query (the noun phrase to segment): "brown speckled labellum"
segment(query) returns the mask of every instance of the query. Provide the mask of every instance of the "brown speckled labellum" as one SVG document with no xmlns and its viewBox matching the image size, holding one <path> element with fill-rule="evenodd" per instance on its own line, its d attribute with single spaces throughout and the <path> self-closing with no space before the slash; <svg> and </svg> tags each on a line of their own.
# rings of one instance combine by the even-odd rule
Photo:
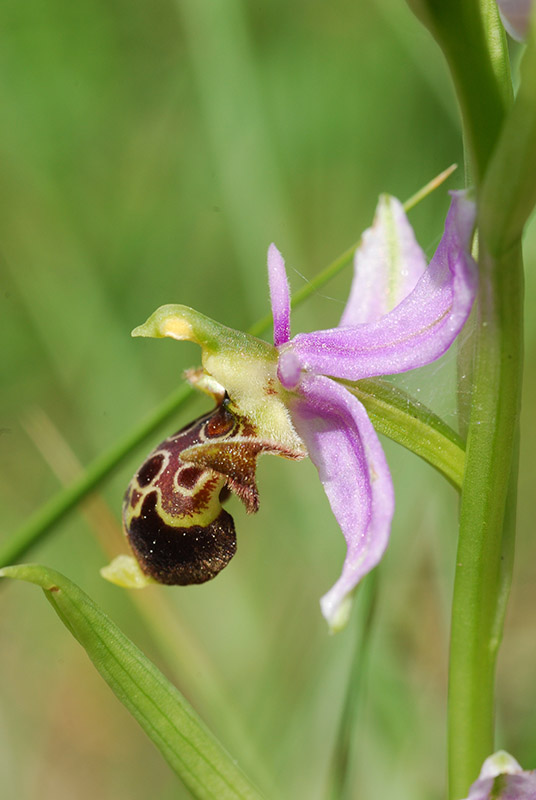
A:
<svg viewBox="0 0 536 800">
<path fill-rule="evenodd" d="M 210 580 L 224 568 L 236 552 L 236 537 L 233 519 L 221 506 L 231 490 L 243 501 L 249 513 L 258 510 L 258 495 L 255 479 L 256 458 L 263 451 L 294 457 L 278 446 L 258 439 L 252 424 L 232 411 L 227 398 L 210 413 L 196 420 L 160 444 L 146 459 L 129 484 L 123 504 L 123 523 L 130 545 L 143 573 L 160 583 L 171 585 L 197 584 Z"/>
</svg>

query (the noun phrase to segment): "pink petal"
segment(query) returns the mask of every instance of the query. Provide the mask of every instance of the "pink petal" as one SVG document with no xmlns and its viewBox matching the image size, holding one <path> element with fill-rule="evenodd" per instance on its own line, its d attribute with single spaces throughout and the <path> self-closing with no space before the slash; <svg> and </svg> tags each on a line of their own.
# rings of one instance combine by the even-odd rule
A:
<svg viewBox="0 0 536 800">
<path fill-rule="evenodd" d="M 521 41 L 526 37 L 529 25 L 532 6 L 532 0 L 497 0 L 502 21 L 507 32 L 516 40 Z"/>
<path fill-rule="evenodd" d="M 513 775 L 506 775 L 496 779 L 479 779 L 472 787 L 467 800 L 536 800 L 536 774 L 533 770 L 531 773 L 525 773 Z"/>
<path fill-rule="evenodd" d="M 387 545 L 394 508 L 394 496 L 390 474 L 380 442 L 362 404 L 342 386 L 325 377 L 305 375 L 299 386 L 299 396 L 294 395 L 290 403 L 291 415 L 298 432 L 302 436 L 318 472 L 333 511 L 347 541 L 347 552 L 341 577 L 321 600 L 322 611 L 332 630 L 337 630 L 345 624 L 349 613 L 352 593 L 359 581 L 379 562 Z"/>
<path fill-rule="evenodd" d="M 499 751 L 485 761 L 478 779 L 472 784 L 467 800 L 536 800 L 536 770 L 524 771 L 513 757 L 504 751 Z"/>
<path fill-rule="evenodd" d="M 356 251 L 354 261 L 354 276 L 348 302 L 341 319 L 339 326 L 355 325 L 375 322 L 394 308 L 411 293 L 427 266 L 425 256 L 415 238 L 413 230 L 408 221 L 402 205 L 394 196 L 382 195 L 379 200 L 372 227 L 366 230 Z"/>
<path fill-rule="evenodd" d="M 290 337 L 290 292 L 283 257 L 273 242 L 268 248 L 268 272 L 270 295 L 274 327 L 274 345 L 278 346 L 289 341 Z"/>
<path fill-rule="evenodd" d="M 283 352 L 291 350 L 304 370 L 349 380 L 401 372 L 428 364 L 443 354 L 450 346 L 462 328 L 470 312 L 477 286 L 476 266 L 469 252 L 475 218 L 475 205 L 464 192 L 456 192 L 453 196 L 442 239 L 430 264 L 409 296 L 386 316 L 376 322 L 297 335 Z"/>
</svg>

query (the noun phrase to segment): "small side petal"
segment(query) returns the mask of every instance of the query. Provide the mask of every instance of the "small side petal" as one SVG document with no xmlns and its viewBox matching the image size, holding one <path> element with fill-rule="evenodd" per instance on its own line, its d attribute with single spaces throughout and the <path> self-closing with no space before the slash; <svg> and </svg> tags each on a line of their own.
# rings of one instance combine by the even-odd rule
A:
<svg viewBox="0 0 536 800">
<path fill-rule="evenodd" d="M 495 753 L 491 756 L 487 758 L 484 762 L 479 775 L 479 779 L 494 778 L 502 774 L 517 774 L 523 772 L 522 768 L 515 758 L 505 751 L 501 750 Z"/>
<path fill-rule="evenodd" d="M 427 364 L 441 356 L 450 346 L 462 328 L 470 312 L 476 291 L 477 281 L 476 266 L 469 252 L 475 217 L 475 205 L 464 192 L 456 192 L 453 196 L 442 239 L 430 264 L 409 296 L 392 311 L 377 322 L 297 335 L 289 345 L 304 370 L 350 380 L 402 372 Z"/>
<path fill-rule="evenodd" d="M 276 347 L 289 341 L 290 337 L 290 292 L 283 257 L 273 242 L 268 248 L 268 274 L 271 304 L 274 326 L 274 343 Z"/>
<path fill-rule="evenodd" d="M 427 266 L 425 255 L 417 242 L 402 205 L 394 196 L 382 195 L 379 200 L 372 227 L 366 230 L 356 251 L 354 261 L 354 276 L 348 301 L 339 325 L 344 326 L 375 322 L 394 308 L 411 293 Z"/>
<path fill-rule="evenodd" d="M 531 11 L 533 4 L 532 0 L 497 0 L 501 19 L 506 30 L 510 36 L 518 41 L 522 41 L 527 35 L 530 19 Z"/>
<path fill-rule="evenodd" d="M 299 387 L 300 396 L 294 396 L 290 403 L 291 414 L 296 427 L 305 442 L 312 460 L 317 468 L 332 509 L 346 539 L 347 551 L 341 577 L 321 601 L 322 611 L 333 631 L 340 629 L 346 623 L 350 609 L 352 593 L 359 582 L 380 560 L 387 546 L 394 507 L 394 497 L 391 477 L 380 442 L 362 404 L 342 386 L 322 376 L 304 376 Z"/>
<path fill-rule="evenodd" d="M 485 761 L 478 779 L 472 784 L 468 797 L 464 800 L 536 800 L 536 771 L 524 771 L 513 757 L 504 751 L 499 751 Z"/>
</svg>

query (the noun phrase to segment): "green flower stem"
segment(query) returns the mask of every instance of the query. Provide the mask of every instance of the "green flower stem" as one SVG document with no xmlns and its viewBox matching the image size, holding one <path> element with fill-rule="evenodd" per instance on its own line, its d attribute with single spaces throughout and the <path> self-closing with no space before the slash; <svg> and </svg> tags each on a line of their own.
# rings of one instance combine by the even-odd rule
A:
<svg viewBox="0 0 536 800">
<path fill-rule="evenodd" d="M 534 25 L 521 64 L 520 72 L 521 78 L 517 95 L 503 127 L 480 193 L 480 228 L 491 254 L 499 255 L 515 248 L 522 234 L 524 226 L 536 202 L 536 97 L 536 25 Z"/>
<path fill-rule="evenodd" d="M 455 800 L 466 795 L 469 785 L 474 781 L 485 758 L 494 751 L 494 675 L 510 581 L 514 539 L 517 438 L 522 360 L 522 285 L 520 252 L 518 248 L 501 259 L 492 259 L 480 241 L 481 290 L 477 328 L 472 410 L 470 419 L 466 453 L 466 468 L 460 514 L 460 529 L 452 610 L 449 685 L 449 713 L 450 797 Z"/>
<path fill-rule="evenodd" d="M 536 199 L 533 171 L 536 164 L 536 42 L 533 35 L 524 59 L 520 89 L 500 133 L 479 191 L 479 248 L 480 286 L 475 340 L 472 409 L 468 434 L 465 476 L 460 515 L 460 532 L 452 612 L 451 652 L 449 682 L 449 709 L 450 797 L 454 800 L 466 794 L 468 787 L 477 775 L 483 761 L 494 749 L 494 683 L 496 659 L 500 643 L 511 581 L 514 550 L 520 400 L 522 376 L 523 342 L 523 268 L 521 252 L 521 237 L 524 225 Z M 497 63 L 502 54 L 490 47 Z M 495 4 L 481 1 L 496 14 Z"/>
<path fill-rule="evenodd" d="M 344 382 L 347 387 L 363 404 L 376 430 L 421 457 L 442 474 L 457 490 L 461 489 L 464 474 L 465 456 L 464 443 L 460 436 L 428 408 L 394 385 L 382 379 L 366 379 L 354 384 Z"/>
<path fill-rule="evenodd" d="M 497 66 L 498 60 L 506 61 L 502 57 L 505 47 L 504 33 L 501 29 L 496 4 L 486 0 L 407 0 L 408 4 L 430 31 L 442 49 L 448 64 L 456 91 L 463 121 L 464 141 L 470 157 L 470 171 L 477 186 L 482 180 L 493 151 L 512 92 L 511 85 L 505 79 L 508 71 Z M 483 16 L 482 7 L 487 11 Z"/>
<path fill-rule="evenodd" d="M 41 566 L 32 564 L 6 567 L 0 571 L 0 576 L 26 581 L 39 585 L 65 626 L 84 648 L 96 668 L 118 698 L 137 721 L 171 767 L 197 800 L 261 800 L 261 796 L 235 762 L 201 720 L 183 696 L 81 589 L 61 574 Z"/>
<path fill-rule="evenodd" d="M 449 797 L 454 800 L 466 795 L 485 758 L 494 751 L 494 675 L 510 583 L 513 558 L 518 447 L 518 428 L 522 370 L 523 277 L 520 239 L 523 226 L 536 198 L 533 171 L 536 160 L 536 78 L 534 40 L 529 46 L 521 87 L 513 106 L 507 49 L 494 0 L 409 0 L 440 44 L 449 64 L 461 108 L 469 166 L 478 193 L 479 293 L 473 343 L 472 403 L 468 430 L 452 614 L 449 680 Z"/>
<path fill-rule="evenodd" d="M 72 484 L 61 491 L 29 518 L 26 523 L 0 546 L 0 566 L 13 563 L 19 560 L 82 500 L 86 496 L 95 489 L 139 446 L 149 439 L 156 430 L 173 416 L 192 395 L 193 391 L 189 385 L 184 384 L 163 401 L 148 418 L 101 456 L 94 460 L 87 468 L 84 474 Z M 297 306 L 352 262 L 358 242 L 342 254 L 317 276 L 293 296 L 292 306 Z M 455 164 L 436 177 L 404 203 L 405 210 L 409 210 L 440 185 L 456 169 Z M 249 329 L 250 335 L 259 336 L 272 325 L 272 315 L 266 315 Z"/>
<path fill-rule="evenodd" d="M 495 663 L 500 643 L 511 581 L 515 540 L 516 494 L 518 458 L 518 427 L 522 372 L 523 268 L 520 243 L 523 227 L 536 201 L 534 170 L 536 166 L 536 36 L 534 30 L 522 63 L 520 88 L 503 127 L 480 191 L 479 232 L 481 283 L 478 324 L 476 329 L 473 404 L 467 447 L 467 471 L 462 497 L 460 534 L 453 604 L 449 687 L 450 798 L 457 800 L 476 776 L 482 762 L 493 750 L 493 704 Z"/>
<path fill-rule="evenodd" d="M 518 454 L 518 427 L 522 372 L 523 268 L 520 243 L 523 227 L 536 201 L 534 170 L 536 166 L 536 40 L 534 31 L 523 61 L 520 88 L 502 130 L 482 184 L 479 201 L 480 295 L 475 342 L 475 361 L 473 403 L 467 446 L 467 468 L 462 497 L 460 534 L 453 602 L 449 686 L 450 797 L 454 800 L 464 795 L 485 757 L 494 750 L 493 733 L 494 672 L 510 588 L 514 553 Z"/>
</svg>

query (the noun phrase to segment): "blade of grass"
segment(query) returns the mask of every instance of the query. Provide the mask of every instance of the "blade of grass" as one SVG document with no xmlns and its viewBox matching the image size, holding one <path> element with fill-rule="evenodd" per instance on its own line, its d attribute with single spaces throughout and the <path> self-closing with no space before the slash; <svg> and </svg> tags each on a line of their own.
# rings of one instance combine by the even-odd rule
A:
<svg viewBox="0 0 536 800">
<path fill-rule="evenodd" d="M 292 295 L 291 302 L 291 308 L 299 306 L 303 301 L 316 292 L 353 262 L 355 252 L 360 243 L 361 238 L 347 249 L 315 277 L 299 290 Z M 403 206 L 406 213 L 415 207 L 420 202 L 443 183 L 455 170 L 457 166 L 453 164 L 429 182 L 417 192 L 405 201 Z M 264 332 L 272 323 L 272 317 L 269 313 L 250 328 L 250 333 L 257 336 Z"/>
<path fill-rule="evenodd" d="M 267 111 L 263 103 L 263 95 L 255 49 L 252 45 L 249 16 L 240 0 L 213 0 L 209 4 L 193 0 L 177 0 L 177 6 L 186 37 L 186 43 L 192 66 L 205 122 L 205 130 L 212 154 L 212 160 L 222 196 L 222 203 L 240 265 L 246 300 L 256 317 L 263 301 L 258 291 L 259 273 L 250 268 L 264 255 L 265 230 L 278 231 L 285 219 L 285 231 L 296 231 L 298 227 L 293 221 L 293 211 L 289 205 Z"/>
<path fill-rule="evenodd" d="M 0 572 L 0 577 L 8 577 L 36 584 L 44 590 L 45 595 L 64 624 L 84 648 L 98 671 L 116 695 L 144 730 L 173 770 L 198 800 L 260 800 L 261 796 L 227 752 L 207 728 L 182 695 L 81 589 L 63 575 L 45 567 L 30 564 L 3 568 Z"/>
<path fill-rule="evenodd" d="M 351 770 L 352 746 L 361 703 L 366 683 L 369 649 L 378 593 L 379 569 L 374 569 L 364 580 L 358 592 L 358 603 L 359 615 L 353 650 L 353 655 L 346 686 L 346 692 L 342 708 L 332 757 L 327 796 L 333 800 L 350 800 L 352 795 Z"/>
<path fill-rule="evenodd" d="M 85 497 L 102 483 L 129 454 L 145 441 L 184 404 L 194 391 L 187 385 L 182 385 L 156 408 L 154 412 L 108 450 L 90 464 L 84 473 L 69 486 L 59 492 L 39 509 L 17 532 L 6 541 L 0 549 L 0 565 L 5 565 L 18 560 L 34 544 L 41 539 L 44 535 Z"/>
</svg>

